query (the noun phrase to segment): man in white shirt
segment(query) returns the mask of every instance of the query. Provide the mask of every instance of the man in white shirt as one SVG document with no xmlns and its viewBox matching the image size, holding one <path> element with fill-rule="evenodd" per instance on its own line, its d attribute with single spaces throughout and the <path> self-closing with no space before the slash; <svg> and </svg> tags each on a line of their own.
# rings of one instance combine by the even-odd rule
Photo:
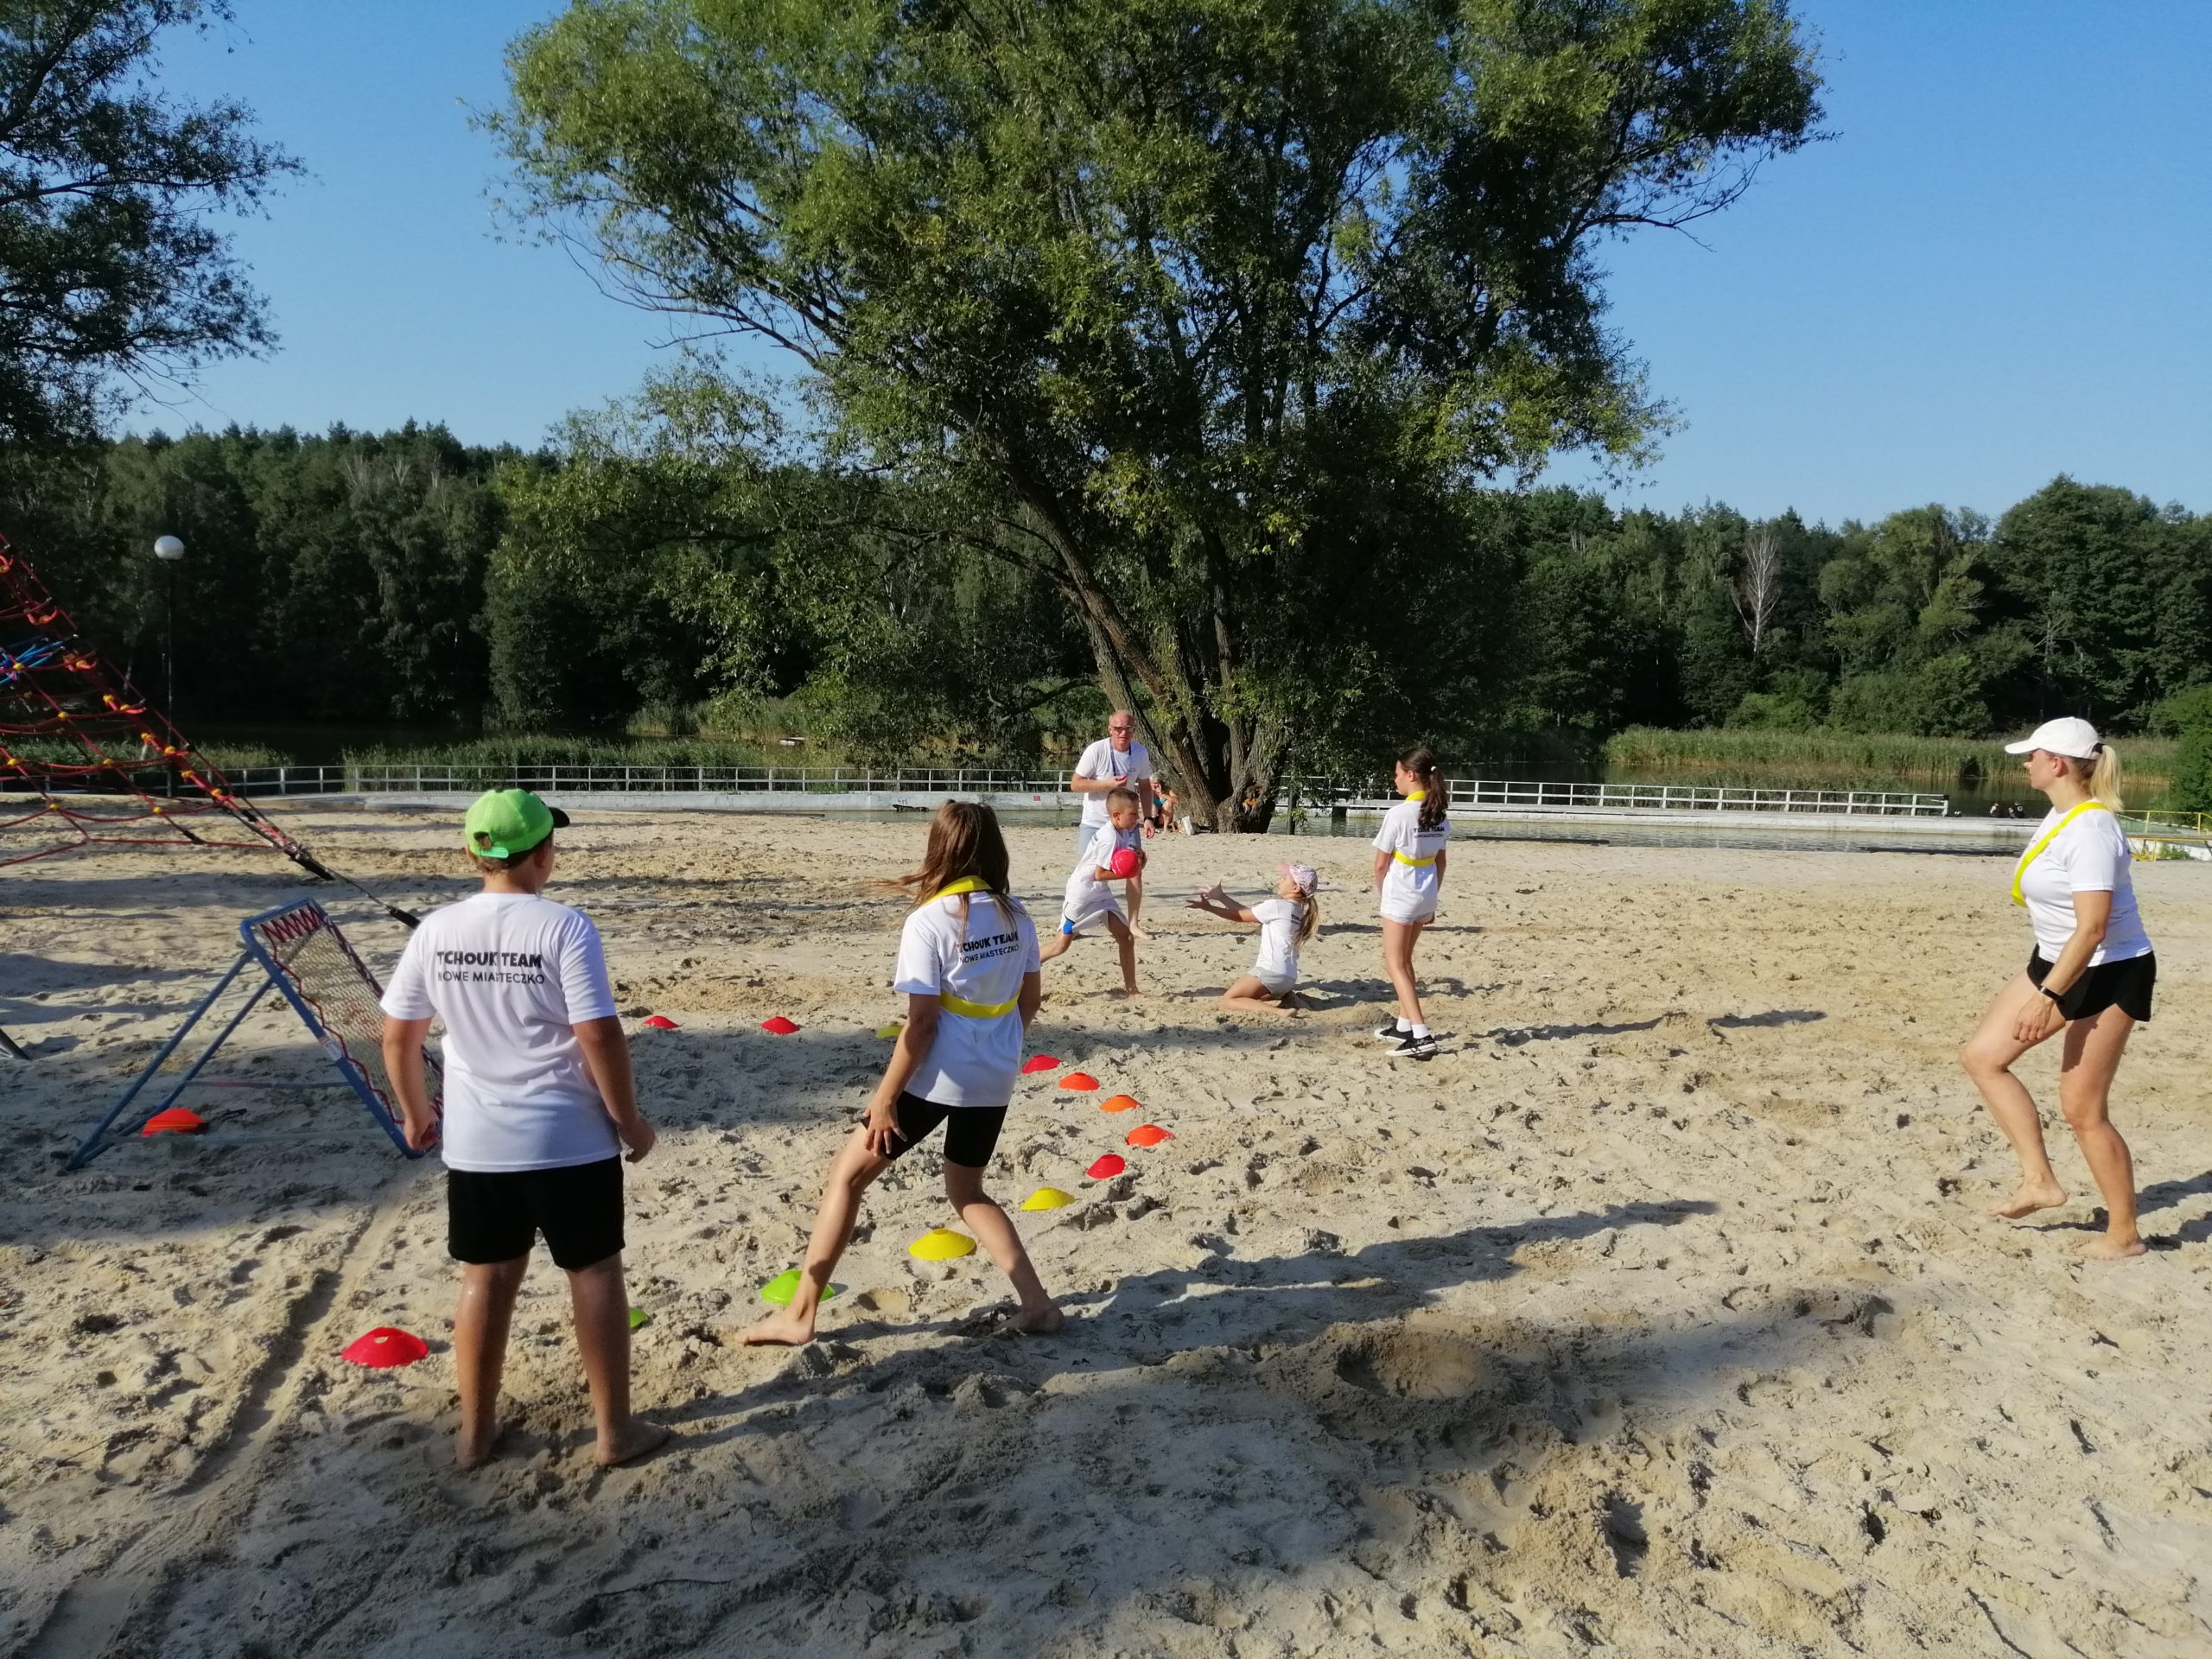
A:
<svg viewBox="0 0 2212 1659">
<path fill-rule="evenodd" d="M 1133 712 L 1122 709 L 1109 715 L 1108 736 L 1090 745 L 1078 760 L 1071 779 L 1071 789 L 1084 798 L 1076 851 L 1078 860 L 1089 850 L 1099 830 L 1109 825 L 1108 796 L 1115 788 L 1130 788 L 1138 794 L 1139 820 L 1147 840 L 1156 835 L 1154 819 L 1154 773 L 1147 746 L 1135 741 Z M 1139 938 L 1150 938 L 1136 925 L 1142 896 L 1141 876 L 1127 883 L 1128 924 Z"/>
<path fill-rule="evenodd" d="M 538 1235 L 569 1279 L 574 1321 L 595 1412 L 598 1464 L 607 1467 L 640 1457 L 668 1439 L 668 1431 L 629 1413 L 629 1314 L 623 1271 L 622 1150 L 635 1163 L 652 1149 L 656 1133 L 637 1107 L 630 1059 L 596 931 L 583 913 L 541 897 L 554 869 L 553 833 L 569 821 L 526 790 L 489 791 L 467 813 L 464 845 L 484 880 L 480 893 L 429 916 L 411 938 L 384 995 L 384 1053 L 410 1147 L 423 1151 L 442 1139 L 447 1173 L 449 1252 L 463 1264 L 463 1287 L 454 1321 L 454 1351 L 461 1403 L 455 1461 L 466 1469 L 487 1460 L 498 1434 L 497 1406 L 511 1314 Z M 430 1105 L 420 1056 L 433 1017 L 444 1020 L 442 1121 Z"/>
</svg>

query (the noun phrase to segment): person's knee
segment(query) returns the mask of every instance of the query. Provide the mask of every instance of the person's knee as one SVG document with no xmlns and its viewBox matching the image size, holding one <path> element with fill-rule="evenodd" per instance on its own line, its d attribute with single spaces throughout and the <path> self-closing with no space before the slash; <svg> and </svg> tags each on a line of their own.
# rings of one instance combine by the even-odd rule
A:
<svg viewBox="0 0 2212 1659">
<path fill-rule="evenodd" d="M 2008 1070 L 2008 1064 L 2001 1052 L 1994 1051 L 1978 1039 L 1971 1039 L 1960 1049 L 1958 1058 L 1961 1067 L 1969 1077 L 1978 1081 L 1994 1078 L 2004 1074 Z"/>
<path fill-rule="evenodd" d="M 956 1207 L 963 1207 L 971 1203 L 988 1200 L 983 1187 L 983 1170 L 953 1163 L 948 1160 L 944 1165 L 944 1182 L 948 1198 Z"/>
<path fill-rule="evenodd" d="M 2104 1089 L 2071 1084 L 2062 1076 L 2059 1091 L 2061 1110 L 2069 1126 L 2077 1133 L 2102 1124 L 2107 1120 L 2107 1099 Z"/>
<path fill-rule="evenodd" d="M 621 1276 L 623 1265 L 621 1251 L 618 1250 L 596 1262 L 580 1267 L 563 1269 L 571 1281 L 594 1282 Z"/>
</svg>

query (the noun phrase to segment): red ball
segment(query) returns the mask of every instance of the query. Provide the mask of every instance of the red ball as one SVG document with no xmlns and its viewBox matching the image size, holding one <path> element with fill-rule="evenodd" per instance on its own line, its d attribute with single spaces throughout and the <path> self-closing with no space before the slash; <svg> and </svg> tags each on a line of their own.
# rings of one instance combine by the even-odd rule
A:
<svg viewBox="0 0 2212 1659">
<path fill-rule="evenodd" d="M 1109 867 L 1113 874 L 1118 877 L 1127 877 L 1135 874 L 1139 867 L 1139 856 L 1135 849 L 1121 847 L 1113 853 Z"/>
</svg>

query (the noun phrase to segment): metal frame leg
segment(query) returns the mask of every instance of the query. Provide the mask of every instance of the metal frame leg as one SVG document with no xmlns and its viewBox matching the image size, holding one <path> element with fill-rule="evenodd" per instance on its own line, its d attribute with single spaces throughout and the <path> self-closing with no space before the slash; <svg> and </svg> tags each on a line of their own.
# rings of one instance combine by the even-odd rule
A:
<svg viewBox="0 0 2212 1659">
<path fill-rule="evenodd" d="M 243 951 L 72 1154 L 65 1168 L 79 1169 L 124 1136 L 109 1137 L 110 1128 L 163 1066 L 254 958 L 251 953 Z M 175 1101 L 270 988 L 265 977 L 239 1009 L 159 1103 L 144 1111 L 130 1127 L 133 1132 Z"/>
</svg>

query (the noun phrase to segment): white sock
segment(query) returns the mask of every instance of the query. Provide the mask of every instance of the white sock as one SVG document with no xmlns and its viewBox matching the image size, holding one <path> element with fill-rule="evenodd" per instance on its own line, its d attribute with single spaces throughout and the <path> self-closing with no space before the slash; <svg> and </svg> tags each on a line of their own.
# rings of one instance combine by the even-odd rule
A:
<svg viewBox="0 0 2212 1659">
<path fill-rule="evenodd" d="M 1416 1023 L 1410 1026 L 1409 1033 L 1416 1040 L 1427 1039 L 1430 1035 L 1429 1028 L 1424 1024 Z"/>
</svg>

